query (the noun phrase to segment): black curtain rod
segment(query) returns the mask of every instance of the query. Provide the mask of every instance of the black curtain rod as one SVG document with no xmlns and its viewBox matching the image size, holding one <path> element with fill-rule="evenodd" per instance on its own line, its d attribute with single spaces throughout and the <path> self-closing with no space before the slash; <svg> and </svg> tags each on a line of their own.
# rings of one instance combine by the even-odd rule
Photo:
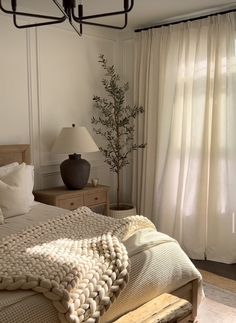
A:
<svg viewBox="0 0 236 323">
<path fill-rule="evenodd" d="M 184 19 L 183 20 L 175 21 L 163 24 L 151 26 L 150 27 L 146 27 L 134 30 L 136 31 L 134 32 L 139 32 L 151 29 L 164 27 L 172 25 L 176 25 L 176 24 L 189 22 L 194 21 L 201 19 L 207 18 L 212 16 L 221 15 L 229 13 L 234 12 L 236 11 L 236 8 L 228 10 L 227 10 L 220 12 L 210 14 L 197 17 Z"/>
</svg>

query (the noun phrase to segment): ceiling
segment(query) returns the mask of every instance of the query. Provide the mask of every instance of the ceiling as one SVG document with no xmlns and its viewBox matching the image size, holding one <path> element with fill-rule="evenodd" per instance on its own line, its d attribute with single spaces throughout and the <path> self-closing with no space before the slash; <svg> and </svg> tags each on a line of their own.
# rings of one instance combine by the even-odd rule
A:
<svg viewBox="0 0 236 323">
<path fill-rule="evenodd" d="M 218 9 L 223 6 L 232 6 L 233 4 L 232 2 L 227 2 L 227 0 L 145 0 L 135 0 L 135 7 L 131 13 L 129 22 L 130 26 L 134 29 L 140 27 L 148 26 L 157 24 L 162 21 L 166 21 L 183 16 L 192 16 L 200 13 L 200 11 L 213 11 Z M 233 6 L 236 6 L 236 2 L 235 1 Z"/>
<path fill-rule="evenodd" d="M 128 28 L 132 30 L 138 28 L 158 24 L 159 22 L 168 21 L 174 18 L 177 19 L 183 16 L 191 16 L 208 13 L 212 11 L 214 12 L 223 8 L 236 7 L 236 1 L 220 0 L 134 0 L 134 9 L 129 13 Z M 102 12 L 107 12 L 116 10 L 120 10 L 123 6 L 123 0 L 82 0 L 84 7 L 84 14 L 94 14 Z M 59 12 L 52 0 L 18 0 L 18 3 L 25 8 L 29 8 L 29 12 L 41 12 L 51 14 L 56 14 Z M 122 19 L 116 15 L 105 20 L 101 18 L 99 22 L 117 24 L 122 23 Z M 5 7 L 11 1 L 9 0 L 4 0 L 3 3 Z"/>
</svg>

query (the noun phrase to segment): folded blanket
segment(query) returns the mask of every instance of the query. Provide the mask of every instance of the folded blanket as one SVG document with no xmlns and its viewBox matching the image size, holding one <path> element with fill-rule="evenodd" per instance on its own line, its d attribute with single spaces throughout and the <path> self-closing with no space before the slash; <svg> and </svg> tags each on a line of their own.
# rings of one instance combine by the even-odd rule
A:
<svg viewBox="0 0 236 323">
<path fill-rule="evenodd" d="M 128 280 L 129 264 L 127 252 L 121 240 L 130 237 L 136 230 L 144 228 L 153 228 L 154 226 L 148 219 L 141 216 L 134 216 L 122 219 L 116 219 L 95 214 L 88 207 L 84 207 L 29 228 L 17 234 L 13 234 L 4 238 L 0 242 L 0 290 L 30 289 L 40 293 L 52 301 L 57 311 L 61 322 L 85 322 L 90 323 L 99 321 L 99 317 L 107 310 L 112 302 L 116 299 Z"/>
</svg>

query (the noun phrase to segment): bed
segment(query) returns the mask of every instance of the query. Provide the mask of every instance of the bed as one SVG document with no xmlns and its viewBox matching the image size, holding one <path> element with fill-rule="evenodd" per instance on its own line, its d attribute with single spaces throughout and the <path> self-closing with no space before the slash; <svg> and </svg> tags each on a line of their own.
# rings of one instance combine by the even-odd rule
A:
<svg viewBox="0 0 236 323">
<path fill-rule="evenodd" d="M 198 304 L 202 298 L 201 278 L 200 274 L 176 242 L 169 237 L 151 228 L 145 228 L 135 232 L 127 238 L 122 241 L 127 250 L 131 265 L 128 283 L 120 295 L 104 314 L 101 318 L 101 323 L 114 322 L 127 313 L 138 308 L 147 302 L 162 294 L 167 292 L 187 300 L 192 303 L 193 309 L 191 318 L 193 321 L 196 316 Z M 17 290 L 8 291 L 1 287 L 0 298 L 0 323 L 26 323 L 30 322 L 39 323 L 43 322 L 54 323 L 60 322 L 56 308 L 52 304 L 52 302 L 41 294 L 31 289 Z M 46 221 L 65 214 L 65 210 L 63 209 L 43 204 L 34 201 L 27 213 L 7 218 L 0 227 L 0 239 L 6 239 L 12 235 L 22 231 L 27 227 Z M 5 145 L 0 147 L 0 166 L 15 162 L 30 164 L 30 149 L 29 145 Z"/>
</svg>

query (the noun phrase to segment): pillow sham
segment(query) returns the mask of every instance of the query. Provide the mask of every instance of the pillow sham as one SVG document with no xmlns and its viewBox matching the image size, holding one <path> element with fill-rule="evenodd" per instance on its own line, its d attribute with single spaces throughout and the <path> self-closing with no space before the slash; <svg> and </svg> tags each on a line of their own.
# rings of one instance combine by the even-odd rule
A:
<svg viewBox="0 0 236 323">
<path fill-rule="evenodd" d="M 34 196 L 32 192 L 33 191 L 34 183 L 34 166 L 32 165 L 26 165 L 26 179 L 27 191 L 29 204 L 31 207 L 34 201 Z"/>
<path fill-rule="evenodd" d="M 34 196 L 32 192 L 33 191 L 34 181 L 34 166 L 25 164 L 26 170 L 25 174 L 25 178 L 28 196 L 28 199 L 30 206 L 32 205 L 34 200 Z M 18 162 L 16 162 L 0 167 L 0 180 L 9 174 L 17 168 L 21 166 Z"/>
<path fill-rule="evenodd" d="M 8 164 L 0 167 L 0 178 L 5 176 L 9 174 L 9 173 L 13 171 L 13 169 L 17 166 L 19 166 L 19 163 L 18 162 L 14 162 L 9 164 Z"/>
<path fill-rule="evenodd" d="M 0 209 L 0 225 L 4 223 L 4 219 L 3 214 L 1 208 Z"/>
<path fill-rule="evenodd" d="M 26 174 L 26 166 L 24 163 L 18 166 L 20 167 L 15 167 L 13 171 L 9 174 L 0 180 L 0 208 L 3 214 L 3 217 L 6 218 L 26 213 L 28 212 L 30 207 L 29 202 L 26 181 L 25 182 Z"/>
</svg>

